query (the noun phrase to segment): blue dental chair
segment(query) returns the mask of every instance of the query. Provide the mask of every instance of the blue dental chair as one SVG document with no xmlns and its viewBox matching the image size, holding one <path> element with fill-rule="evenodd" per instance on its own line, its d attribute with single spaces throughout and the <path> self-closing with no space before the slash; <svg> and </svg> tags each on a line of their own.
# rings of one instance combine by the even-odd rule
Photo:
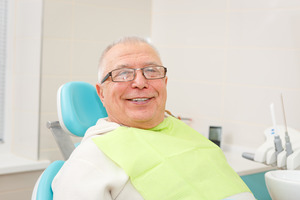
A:
<svg viewBox="0 0 300 200">
<path fill-rule="evenodd" d="M 99 118 L 107 117 L 107 113 L 97 94 L 96 89 L 93 85 L 85 82 L 68 82 L 60 87 L 57 93 L 57 109 L 59 121 L 51 121 L 47 122 L 47 126 L 52 133 L 65 160 L 67 160 L 76 146 L 72 141 L 71 136 L 83 137 L 87 129 L 95 124 Z M 32 200 L 53 200 L 53 195 L 51 184 L 53 179 L 64 164 L 64 160 L 57 160 L 49 165 L 41 175 L 35 185 L 32 196 Z"/>
<path fill-rule="evenodd" d="M 97 94 L 95 87 L 89 83 L 81 82 L 69 82 L 60 87 L 57 93 L 57 109 L 59 121 L 51 121 L 47 122 L 47 126 L 52 133 L 57 143 L 64 158 L 64 160 L 57 160 L 50 164 L 40 176 L 35 185 L 32 195 L 32 200 L 53 200 L 53 194 L 51 186 L 53 178 L 54 178 L 67 159 L 68 159 L 75 147 L 71 139 L 71 136 L 83 137 L 87 129 L 95 124 L 99 118 L 107 117 L 106 111 Z M 262 173 L 253 175 L 243 176 L 242 178 L 258 200 L 266 200 L 270 198 L 265 185 L 263 175 Z"/>
</svg>

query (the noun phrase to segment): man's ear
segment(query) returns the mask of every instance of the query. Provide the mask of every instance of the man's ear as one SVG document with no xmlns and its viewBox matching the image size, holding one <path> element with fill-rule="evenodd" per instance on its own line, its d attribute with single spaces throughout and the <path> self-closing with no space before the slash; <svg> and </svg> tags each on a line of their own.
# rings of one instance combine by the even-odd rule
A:
<svg viewBox="0 0 300 200">
<path fill-rule="evenodd" d="M 103 105 L 106 106 L 104 104 L 104 100 L 103 89 L 100 83 L 97 83 L 96 86 L 97 93 Z"/>
</svg>

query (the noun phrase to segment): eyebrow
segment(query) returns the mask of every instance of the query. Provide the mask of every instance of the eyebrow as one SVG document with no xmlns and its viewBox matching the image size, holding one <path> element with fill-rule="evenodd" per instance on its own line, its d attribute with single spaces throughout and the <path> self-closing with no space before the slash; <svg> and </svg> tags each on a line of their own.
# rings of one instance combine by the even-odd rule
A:
<svg viewBox="0 0 300 200">
<path fill-rule="evenodd" d="M 118 65 L 114 68 L 116 69 L 125 68 L 129 68 L 132 66 L 128 65 L 124 64 L 125 65 Z M 158 65 L 161 66 L 155 62 L 147 62 L 143 65 L 145 66 Z"/>
<path fill-rule="evenodd" d="M 114 69 L 127 68 L 130 66 L 128 65 L 117 65 Z"/>
<path fill-rule="evenodd" d="M 148 62 L 148 64 L 147 62 L 145 66 L 154 65 L 162 65 L 155 62 Z"/>
</svg>

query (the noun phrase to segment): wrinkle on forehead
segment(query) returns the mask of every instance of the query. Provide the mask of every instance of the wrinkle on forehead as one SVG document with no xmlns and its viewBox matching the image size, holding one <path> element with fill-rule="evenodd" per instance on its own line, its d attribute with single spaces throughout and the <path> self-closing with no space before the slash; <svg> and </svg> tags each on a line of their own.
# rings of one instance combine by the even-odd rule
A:
<svg viewBox="0 0 300 200">
<path fill-rule="evenodd" d="M 153 62 L 146 62 L 140 67 L 153 66 L 155 65 L 156 66 L 161 66 L 161 63 Z M 121 68 L 134 68 L 136 67 L 126 64 L 122 64 L 118 65 L 115 67 L 116 69 Z"/>
<path fill-rule="evenodd" d="M 103 71 L 106 73 L 111 70 L 124 67 L 136 67 L 137 64 L 138 66 L 137 67 L 142 67 L 148 65 L 162 65 L 160 58 L 156 51 L 149 45 L 144 43 L 133 43 L 135 44 L 129 43 L 131 44 L 119 44 L 110 49 L 106 54 L 103 60 Z"/>
</svg>

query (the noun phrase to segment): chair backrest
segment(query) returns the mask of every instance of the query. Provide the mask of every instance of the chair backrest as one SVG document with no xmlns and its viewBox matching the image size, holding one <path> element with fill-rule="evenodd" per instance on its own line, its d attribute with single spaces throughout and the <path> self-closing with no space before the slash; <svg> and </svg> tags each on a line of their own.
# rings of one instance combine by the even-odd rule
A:
<svg viewBox="0 0 300 200">
<path fill-rule="evenodd" d="M 61 160 L 57 160 L 49 165 L 46 170 L 42 173 L 35 185 L 32 196 L 32 200 L 52 200 L 53 198 L 53 193 L 51 185 L 54 178 L 63 165 L 64 163 L 65 162 Z"/>
<path fill-rule="evenodd" d="M 101 118 L 107 117 L 107 113 L 98 95 L 94 86 L 88 83 L 84 82 L 68 82 L 60 87 L 57 94 L 57 104 L 58 116 L 60 124 L 65 132 L 81 137 L 83 137 L 87 129 L 92 126 L 95 125 L 98 119 Z"/>
<path fill-rule="evenodd" d="M 75 148 L 73 143 L 69 136 L 72 135 L 83 137 L 87 129 L 95 124 L 99 118 L 107 117 L 107 113 L 97 94 L 96 89 L 93 85 L 85 82 L 68 82 L 60 87 L 57 93 L 57 108 L 59 121 L 50 122 L 46 123 L 48 127 L 52 132 L 65 159 L 67 159 Z M 31 200 L 53 200 L 53 194 L 51 186 L 53 179 L 62 166 L 65 161 L 56 161 L 51 163 L 39 178 L 35 185 Z"/>
</svg>

